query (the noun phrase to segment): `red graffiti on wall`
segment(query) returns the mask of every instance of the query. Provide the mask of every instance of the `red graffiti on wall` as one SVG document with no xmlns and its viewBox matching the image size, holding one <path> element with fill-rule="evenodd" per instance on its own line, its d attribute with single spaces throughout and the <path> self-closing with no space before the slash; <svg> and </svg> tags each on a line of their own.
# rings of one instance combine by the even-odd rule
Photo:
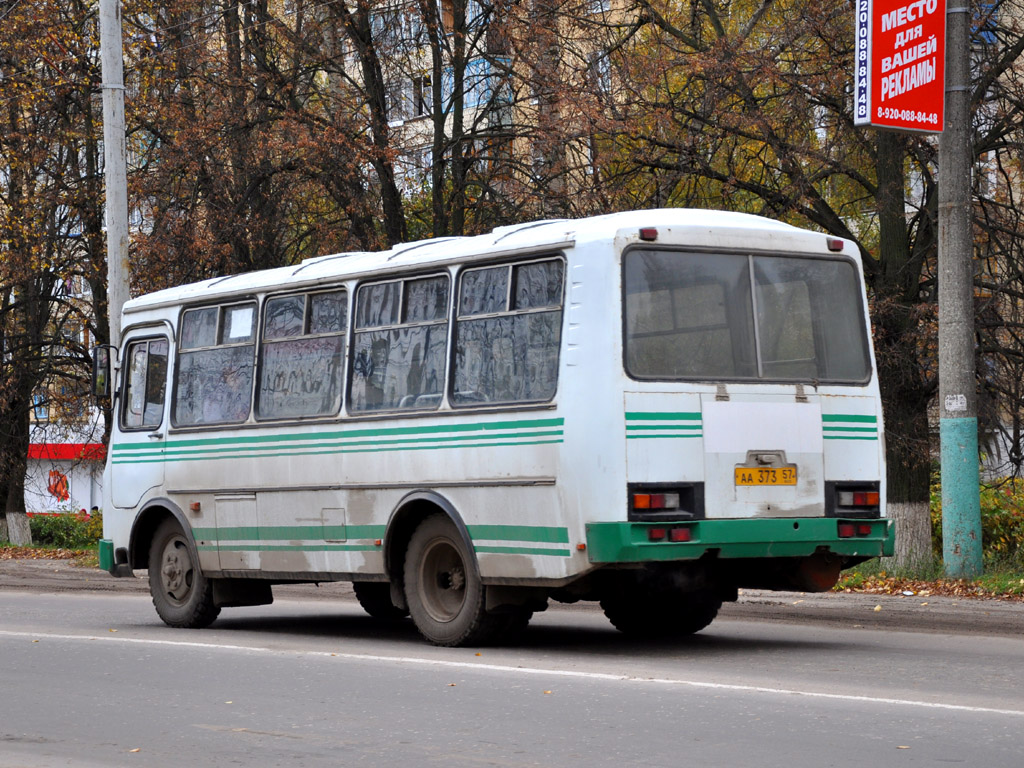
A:
<svg viewBox="0 0 1024 768">
<path fill-rule="evenodd" d="M 62 502 L 66 501 L 70 498 L 68 478 L 58 470 L 49 470 L 49 482 L 47 487 L 50 494 L 58 500 Z"/>
</svg>

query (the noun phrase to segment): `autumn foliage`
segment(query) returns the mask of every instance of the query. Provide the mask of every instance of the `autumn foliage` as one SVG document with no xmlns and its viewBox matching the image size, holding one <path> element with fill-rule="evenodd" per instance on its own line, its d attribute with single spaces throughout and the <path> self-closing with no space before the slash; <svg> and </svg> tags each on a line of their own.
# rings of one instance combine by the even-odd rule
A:
<svg viewBox="0 0 1024 768">
<path fill-rule="evenodd" d="M 849 88 L 853 49 L 853 10 L 846 0 L 472 0 L 288 0 L 128 0 L 123 7 L 132 238 L 132 290 L 136 293 L 217 275 L 290 264 L 322 253 L 380 248 L 402 239 L 468 234 L 523 220 L 665 206 L 715 207 L 763 214 L 849 238 L 864 259 L 886 418 L 890 498 L 926 514 L 932 441 L 927 410 L 936 392 L 935 332 L 937 209 L 935 138 L 853 128 Z M 55 377 L 81 382 L 87 352 L 58 333 L 72 319 L 89 327 L 89 339 L 106 340 L 98 53 L 95 2 L 0 0 L 0 328 L 6 349 L 0 383 L 0 494 L 16 509 L 30 395 Z M 974 30 L 973 73 L 979 389 L 986 437 L 1002 446 L 1003 473 L 1019 473 L 1024 452 L 1024 338 L 1020 333 L 1024 280 L 1020 194 L 1024 104 L 1022 0 L 1006 0 L 978 14 Z M 79 279 L 85 303 L 64 301 L 60 286 Z M 54 344 L 70 351 L 56 363 Z"/>
</svg>

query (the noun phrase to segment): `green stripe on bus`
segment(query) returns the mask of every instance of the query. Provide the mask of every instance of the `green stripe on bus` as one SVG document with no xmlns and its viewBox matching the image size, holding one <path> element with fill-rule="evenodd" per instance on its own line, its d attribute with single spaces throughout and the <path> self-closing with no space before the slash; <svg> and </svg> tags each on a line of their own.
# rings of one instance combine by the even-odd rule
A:
<svg viewBox="0 0 1024 768">
<path fill-rule="evenodd" d="M 247 453 L 251 452 L 280 450 L 283 446 L 293 448 L 297 451 L 307 448 L 356 447 L 373 447 L 387 445 L 418 445 L 430 443 L 460 442 L 470 440 L 479 440 L 479 436 L 471 435 L 462 436 L 394 439 L 374 441 L 356 442 L 345 441 L 334 443 L 317 438 L 310 438 L 309 444 L 285 446 L 279 444 L 242 446 L 231 445 L 222 447 L 169 449 L 165 453 L 169 455 L 195 455 L 211 452 L 243 451 Z M 504 433 L 488 436 L 488 440 L 501 440 L 543 437 L 557 437 L 563 434 L 561 430 L 514 433 Z"/>
<path fill-rule="evenodd" d="M 626 424 L 627 431 L 640 431 L 679 430 L 698 430 L 702 429 L 702 424 Z"/>
<path fill-rule="evenodd" d="M 488 524 L 467 525 L 471 538 L 475 540 L 536 542 L 547 543 L 569 543 L 568 528 L 560 527 Z"/>
<path fill-rule="evenodd" d="M 822 414 L 822 422 L 850 422 L 877 423 L 877 416 L 871 415 L 834 414 Z"/>
<path fill-rule="evenodd" d="M 856 427 L 834 426 L 829 426 L 825 425 L 822 430 L 846 433 L 872 433 L 877 434 L 877 427 Z"/>
<path fill-rule="evenodd" d="M 876 441 L 879 439 L 877 435 L 871 436 L 843 435 L 824 435 L 823 440 L 861 440 Z"/>
<path fill-rule="evenodd" d="M 383 538 L 387 527 L 380 525 L 310 525 L 308 526 L 245 526 L 199 527 L 193 528 L 193 534 L 196 539 L 220 541 L 239 541 L 316 540 L 340 538 L 358 539 Z"/>
<path fill-rule="evenodd" d="M 372 551 L 380 548 L 375 544 L 342 543 L 326 542 L 335 539 L 363 540 L 383 538 L 387 529 L 384 525 L 315 526 L 255 526 L 199 527 L 193 529 L 194 538 L 205 543 L 197 545 L 198 550 L 227 552 L 322 551 Z M 565 527 L 482 524 L 468 526 L 470 536 L 476 540 L 517 543 L 532 542 L 544 544 L 569 544 L 569 532 Z M 570 549 L 483 544 L 475 545 L 476 552 L 495 554 L 521 554 L 569 557 L 571 553 Z M 309 543 L 274 544 L 289 540 Z"/>
<path fill-rule="evenodd" d="M 146 457 L 113 459 L 112 464 L 170 463 L 194 458 L 206 461 L 243 458 L 286 458 L 300 456 L 329 455 L 360 453 L 378 453 L 408 450 L 442 450 L 454 448 L 517 447 L 537 445 L 558 444 L 565 441 L 561 437 L 553 439 L 506 442 L 490 442 L 431 445 L 405 445 L 393 447 L 345 448 L 340 446 L 321 450 L 300 449 L 290 452 L 268 453 L 229 453 L 225 455 L 211 455 L 200 452 L 182 456 Z"/>
<path fill-rule="evenodd" d="M 516 430 L 531 430 L 564 427 L 564 418 L 515 421 L 479 422 L 464 424 L 448 424 L 417 427 L 369 428 L 314 433 L 296 433 L 168 440 L 163 446 L 175 448 L 209 446 L 240 445 L 280 442 L 297 442 L 313 440 L 351 439 L 361 437 L 379 437 L 471 432 L 484 432 Z M 112 445 L 113 452 L 144 450 L 154 448 L 151 444 L 140 442 Z"/>
<path fill-rule="evenodd" d="M 324 544 L 284 545 L 252 545 L 248 544 L 230 545 L 205 545 L 197 546 L 198 551 L 218 551 L 222 553 L 239 552 L 273 552 L 296 551 L 306 552 L 355 551 L 372 551 L 381 549 L 373 544 Z"/>
<path fill-rule="evenodd" d="M 529 548 L 501 546 L 485 546 L 475 545 L 475 551 L 479 553 L 488 554 L 518 554 L 548 556 L 556 556 L 567 557 L 571 556 L 571 551 L 567 549 Z"/>
<path fill-rule="evenodd" d="M 627 411 L 625 414 L 626 419 L 634 421 L 638 420 L 653 421 L 671 420 L 692 421 L 699 421 L 703 418 L 700 412 L 631 412 Z"/>
</svg>

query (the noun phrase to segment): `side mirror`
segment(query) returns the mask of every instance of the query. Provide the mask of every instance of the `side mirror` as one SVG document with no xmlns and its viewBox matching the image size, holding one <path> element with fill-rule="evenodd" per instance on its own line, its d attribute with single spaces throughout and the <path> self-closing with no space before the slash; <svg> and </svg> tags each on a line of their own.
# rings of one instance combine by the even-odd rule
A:
<svg viewBox="0 0 1024 768">
<path fill-rule="evenodd" d="M 92 393 L 98 398 L 109 398 L 111 394 L 111 346 L 104 345 L 94 347 L 92 363 Z"/>
</svg>

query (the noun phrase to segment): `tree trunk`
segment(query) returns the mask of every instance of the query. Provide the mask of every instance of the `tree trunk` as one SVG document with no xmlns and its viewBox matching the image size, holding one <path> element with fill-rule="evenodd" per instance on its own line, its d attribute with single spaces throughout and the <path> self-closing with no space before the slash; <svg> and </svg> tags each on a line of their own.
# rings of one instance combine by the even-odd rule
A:
<svg viewBox="0 0 1024 768">
<path fill-rule="evenodd" d="M 24 497 L 29 439 L 29 404 L 31 400 L 30 394 L 27 399 L 22 396 L 16 396 L 17 409 L 12 420 L 12 432 L 9 444 L 11 450 L 8 456 L 7 496 L 4 502 L 4 514 L 8 540 L 15 546 L 27 546 L 32 544 L 29 522 L 26 514 Z"/>
<path fill-rule="evenodd" d="M 904 138 L 894 133 L 878 132 L 876 165 L 878 182 L 876 201 L 879 220 L 879 251 L 878 268 L 873 280 L 875 346 L 885 421 L 887 470 L 887 504 L 896 525 L 896 553 L 890 565 L 911 568 L 931 558 L 931 537 L 929 507 L 930 447 L 927 407 L 934 387 L 926 378 L 924 361 L 920 357 L 926 353 L 926 343 L 920 339 L 924 307 L 920 295 L 920 272 L 909 268 L 910 256 L 904 189 Z"/>
<path fill-rule="evenodd" d="M 928 502 L 889 502 L 887 506 L 888 516 L 893 520 L 896 531 L 896 545 L 894 557 L 882 559 L 883 566 L 888 569 L 919 569 L 930 564 L 933 558 L 930 545 L 931 537 L 930 511 Z M 920 545 L 925 539 L 930 543 L 926 549 Z"/>
<path fill-rule="evenodd" d="M 8 540 L 13 546 L 30 546 L 32 543 L 31 532 L 27 514 L 23 512 L 7 512 L 2 522 L 0 522 L 0 540 Z"/>
</svg>

